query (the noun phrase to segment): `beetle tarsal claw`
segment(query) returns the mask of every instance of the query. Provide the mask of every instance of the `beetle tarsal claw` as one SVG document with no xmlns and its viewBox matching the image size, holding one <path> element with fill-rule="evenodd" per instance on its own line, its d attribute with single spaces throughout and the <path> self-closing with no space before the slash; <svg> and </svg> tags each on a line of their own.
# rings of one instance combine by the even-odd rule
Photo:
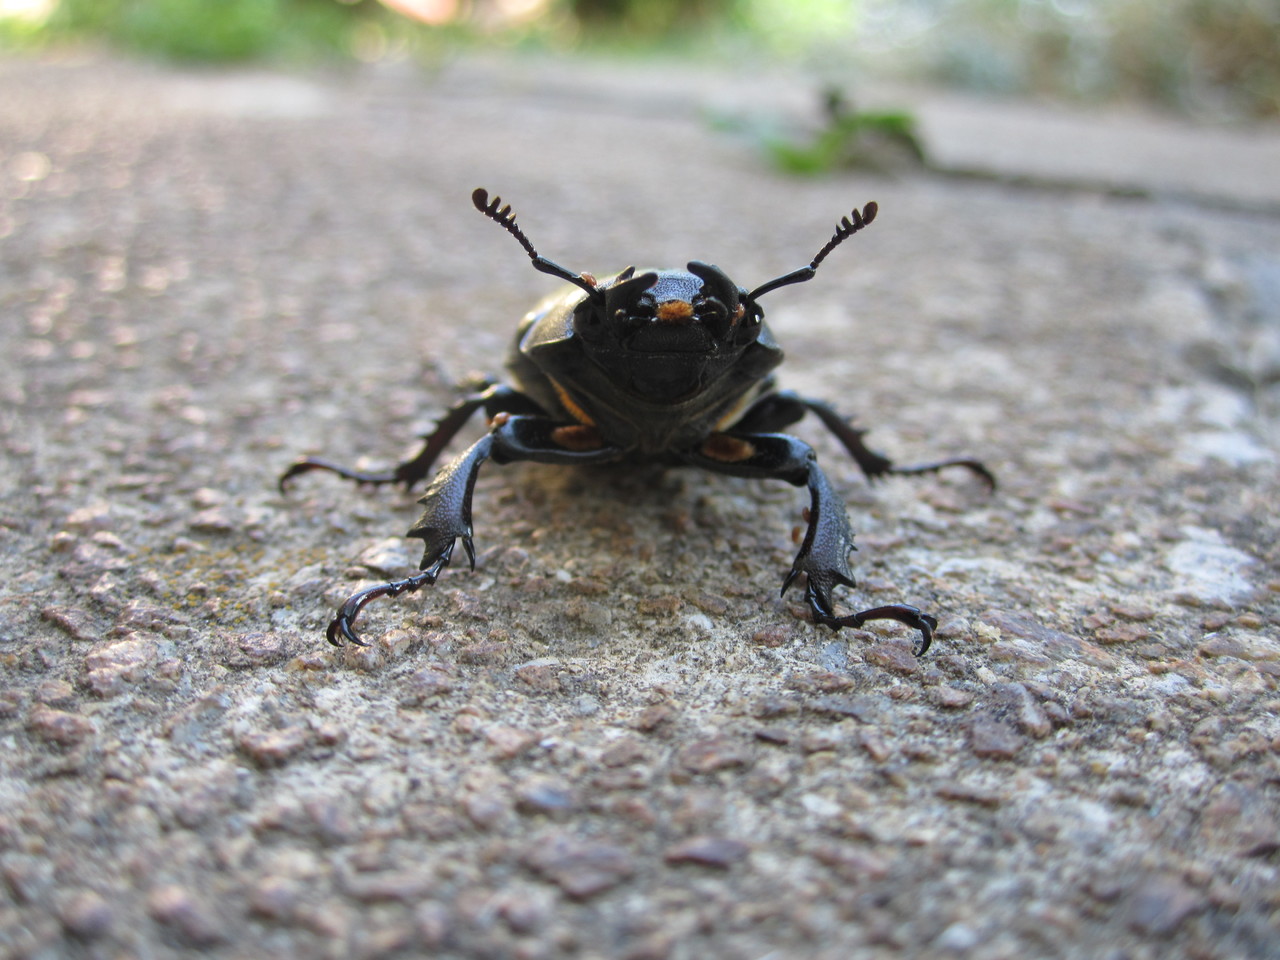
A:
<svg viewBox="0 0 1280 960">
<path fill-rule="evenodd" d="M 869 609 L 841 617 L 836 617 L 820 609 L 811 597 L 811 608 L 815 623 L 827 626 L 834 630 L 846 627 L 859 628 L 869 621 L 891 619 L 921 632 L 921 641 L 914 650 L 916 657 L 923 656 L 931 646 L 934 632 L 938 626 L 937 618 L 924 613 L 914 606 L 905 604 L 887 605 Z"/>
<path fill-rule="evenodd" d="M 383 596 L 395 597 L 403 593 L 416 591 L 422 587 L 434 584 L 441 570 L 447 565 L 452 549 L 452 543 L 449 550 L 415 576 L 370 587 L 353 594 L 340 606 L 328 626 L 326 636 L 331 644 L 341 647 L 343 639 L 360 646 L 369 646 L 354 632 L 353 623 L 363 608 L 371 601 Z"/>
</svg>

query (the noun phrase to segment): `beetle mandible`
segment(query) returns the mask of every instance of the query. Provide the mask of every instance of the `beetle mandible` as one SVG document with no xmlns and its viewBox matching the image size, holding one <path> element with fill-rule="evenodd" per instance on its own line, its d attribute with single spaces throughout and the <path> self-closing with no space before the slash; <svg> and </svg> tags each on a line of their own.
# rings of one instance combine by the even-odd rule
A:
<svg viewBox="0 0 1280 960">
<path fill-rule="evenodd" d="M 994 490 L 994 476 L 978 459 L 954 458 L 902 467 L 864 445 L 862 434 L 826 403 L 777 388 L 772 372 L 784 357 L 763 319 L 759 298 L 779 288 L 810 280 L 831 251 L 873 221 L 878 209 L 874 201 L 842 218 L 834 234 L 807 265 L 747 291 L 715 266 L 694 260 L 683 270 L 627 270 L 603 279 L 568 269 L 541 256 L 517 224 L 512 208 L 480 187 L 472 195 L 474 207 L 517 239 L 537 270 L 573 285 L 539 305 L 521 322 L 506 364 L 513 386 L 488 382 L 451 407 L 414 457 L 385 472 L 363 472 L 310 456 L 295 461 L 278 480 L 282 493 L 291 479 L 312 469 L 328 471 L 361 484 L 403 483 L 407 490 L 425 479 L 441 452 L 476 411 L 485 410 L 489 432 L 435 474 L 420 501 L 425 511 L 406 535 L 426 543 L 419 574 L 358 591 L 341 604 L 326 630 L 329 642 L 363 644 L 352 624 L 368 602 L 434 585 L 460 538 L 474 570 L 472 491 L 479 468 L 485 461 L 578 464 L 639 460 L 671 466 L 693 466 L 732 476 L 779 480 L 808 488 L 807 529 L 791 568 L 783 580 L 782 594 L 804 573 L 806 601 L 815 623 L 838 629 L 881 619 L 896 620 L 920 632 L 917 656 L 928 650 L 938 621 L 912 605 L 891 604 L 837 617 L 831 600 L 834 587 L 856 585 L 847 559 L 854 542 L 844 503 L 831 486 L 809 445 L 780 431 L 812 412 L 838 439 L 868 478 L 933 472 L 951 466 L 967 468 Z"/>
</svg>

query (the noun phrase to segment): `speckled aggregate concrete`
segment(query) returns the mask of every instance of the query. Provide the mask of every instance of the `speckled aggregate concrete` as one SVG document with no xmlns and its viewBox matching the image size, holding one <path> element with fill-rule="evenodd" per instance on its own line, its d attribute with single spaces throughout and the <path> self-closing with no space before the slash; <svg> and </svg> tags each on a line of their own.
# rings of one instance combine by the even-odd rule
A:
<svg viewBox="0 0 1280 960">
<path fill-rule="evenodd" d="M 1280 941 L 1280 479 L 1280 222 L 1250 183 L 1234 205 L 928 177 L 785 180 L 690 109 L 664 109 L 666 74 L 624 96 L 589 65 L 576 75 L 477 61 L 424 77 L 402 72 L 297 77 L 172 71 L 113 63 L 0 65 L 0 789 L 0 953 L 17 957 L 287 956 L 496 958 L 1267 957 Z M 909 632 L 892 623 L 836 634 L 809 625 L 796 597 L 778 598 L 804 498 L 792 488 L 677 471 L 488 467 L 475 490 L 477 571 L 448 570 L 433 591 L 370 606 L 362 622 L 371 648 L 333 650 L 321 634 L 334 605 L 358 586 L 414 568 L 413 496 L 306 475 L 282 498 L 274 478 L 300 452 L 383 465 L 411 449 L 471 371 L 495 373 L 520 313 L 554 286 L 468 200 L 479 184 L 511 201 L 543 254 L 580 270 L 711 260 L 749 286 L 803 264 L 853 205 L 878 200 L 880 219 L 830 257 L 815 281 L 768 297 L 769 322 L 788 354 L 783 384 L 835 401 L 900 462 L 972 453 L 1000 476 L 994 497 L 962 472 L 868 486 L 819 425 L 803 423 L 859 530 L 858 589 L 840 593 L 842 610 L 905 600 L 943 620 L 933 651 L 917 661 Z"/>
</svg>

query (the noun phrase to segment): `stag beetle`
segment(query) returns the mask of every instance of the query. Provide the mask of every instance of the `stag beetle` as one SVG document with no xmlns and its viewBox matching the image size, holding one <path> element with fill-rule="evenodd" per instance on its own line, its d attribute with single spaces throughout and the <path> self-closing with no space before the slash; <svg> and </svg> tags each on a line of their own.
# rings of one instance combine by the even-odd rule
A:
<svg viewBox="0 0 1280 960">
<path fill-rule="evenodd" d="M 880 619 L 893 619 L 921 632 L 917 656 L 929 648 L 937 619 L 908 604 L 885 605 L 844 616 L 835 615 L 831 596 L 836 585 L 856 585 L 847 559 L 854 539 L 845 506 L 818 465 L 812 447 L 780 431 L 811 412 L 833 432 L 869 479 L 964 467 L 994 488 L 994 476 L 977 459 L 957 458 L 901 467 L 863 445 L 862 434 L 826 403 L 777 388 L 771 374 L 784 357 L 763 319 L 759 298 L 779 288 L 810 280 L 833 249 L 874 220 L 878 206 L 872 202 L 846 216 L 809 264 L 748 291 L 715 266 L 693 260 L 685 270 L 625 270 L 604 280 L 568 269 L 541 256 L 517 224 L 511 206 L 477 188 L 471 197 L 476 208 L 517 239 L 536 269 L 573 285 L 534 308 L 520 325 L 506 364 L 515 387 L 486 382 L 447 411 L 415 457 L 384 472 L 361 472 L 318 458 L 301 457 L 280 476 L 280 490 L 301 473 L 322 469 L 361 484 L 403 483 L 407 490 L 424 479 L 445 447 L 477 409 L 485 410 L 489 432 L 435 474 L 420 501 L 425 511 L 406 535 L 426 542 L 419 575 L 361 590 L 342 603 L 326 630 L 329 642 L 364 644 L 353 630 L 353 622 L 368 602 L 434 585 L 460 537 L 473 570 L 472 490 L 484 461 L 580 464 L 633 460 L 699 467 L 732 476 L 780 480 L 808 488 L 807 532 L 782 586 L 783 594 L 802 573 L 806 576 L 805 597 L 815 623 L 838 629 Z"/>
</svg>

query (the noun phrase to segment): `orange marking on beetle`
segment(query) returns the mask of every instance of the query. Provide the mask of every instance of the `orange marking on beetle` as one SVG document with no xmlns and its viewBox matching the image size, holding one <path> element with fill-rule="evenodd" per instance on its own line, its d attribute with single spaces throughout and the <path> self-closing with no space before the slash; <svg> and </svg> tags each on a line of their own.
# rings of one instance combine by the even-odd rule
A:
<svg viewBox="0 0 1280 960">
<path fill-rule="evenodd" d="M 754 456 L 756 452 L 756 447 L 746 440 L 723 433 L 716 432 L 709 435 L 703 441 L 700 449 L 702 454 L 710 459 L 726 463 L 734 463 L 744 461 Z"/>
<path fill-rule="evenodd" d="M 549 378 L 560 402 L 564 409 L 576 420 L 583 425 L 594 426 L 594 421 L 573 399 L 569 393 L 563 386 L 553 379 Z"/>
<path fill-rule="evenodd" d="M 656 313 L 657 321 L 665 323 L 678 323 L 685 322 L 693 318 L 694 312 L 691 302 L 680 300 L 670 300 L 658 305 Z"/>
<path fill-rule="evenodd" d="M 554 428 L 551 432 L 551 439 L 556 445 L 571 451 L 580 452 L 598 449 L 604 444 L 599 432 L 594 426 L 586 425 L 571 425 Z"/>
<path fill-rule="evenodd" d="M 500 427 L 504 425 L 509 421 L 511 414 L 507 412 L 501 411 L 488 420 L 491 427 Z"/>
</svg>

